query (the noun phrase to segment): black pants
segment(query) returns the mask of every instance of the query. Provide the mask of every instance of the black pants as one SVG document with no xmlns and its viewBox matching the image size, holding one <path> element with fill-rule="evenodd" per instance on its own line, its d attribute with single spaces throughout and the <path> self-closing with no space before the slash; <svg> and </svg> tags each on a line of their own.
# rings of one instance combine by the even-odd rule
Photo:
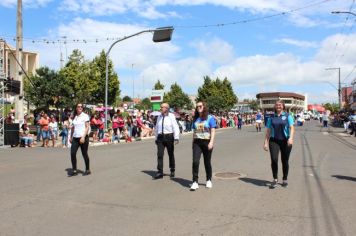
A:
<svg viewBox="0 0 356 236">
<path fill-rule="evenodd" d="M 199 167 L 201 155 L 203 152 L 204 163 L 206 174 L 206 179 L 211 181 L 212 177 L 212 168 L 211 164 L 212 150 L 209 150 L 208 147 L 210 140 L 196 139 L 193 142 L 193 163 L 192 167 L 193 173 L 193 182 L 198 182 L 199 172 Z"/>
<path fill-rule="evenodd" d="M 157 161 L 158 163 L 157 168 L 158 172 L 163 174 L 163 163 L 164 149 L 167 148 L 167 150 L 169 158 L 169 167 L 171 171 L 175 171 L 175 166 L 174 147 L 174 136 L 175 135 L 171 134 L 160 135 L 162 134 L 158 135 L 156 142 L 157 148 Z"/>
<path fill-rule="evenodd" d="M 273 176 L 274 179 L 278 179 L 278 160 L 279 152 L 281 152 L 281 156 L 283 173 L 283 180 L 287 180 L 288 176 L 289 168 L 289 158 L 292 148 L 293 147 L 288 145 L 287 140 L 276 140 L 272 138 L 271 138 L 269 142 L 269 147 L 271 158 L 271 165 Z"/>
<path fill-rule="evenodd" d="M 72 139 L 71 152 L 71 159 L 73 170 L 77 170 L 77 160 L 76 156 L 79 146 L 81 149 L 82 155 L 84 159 L 86 168 L 86 170 L 88 170 L 90 169 L 89 162 L 88 150 L 89 142 L 89 138 L 87 135 L 85 138 L 85 142 L 82 144 L 80 144 L 80 138 L 74 138 Z"/>
<path fill-rule="evenodd" d="M 352 122 L 351 123 L 350 127 L 351 125 L 351 131 L 350 135 L 353 135 L 354 134 L 356 138 L 356 123 Z"/>
</svg>

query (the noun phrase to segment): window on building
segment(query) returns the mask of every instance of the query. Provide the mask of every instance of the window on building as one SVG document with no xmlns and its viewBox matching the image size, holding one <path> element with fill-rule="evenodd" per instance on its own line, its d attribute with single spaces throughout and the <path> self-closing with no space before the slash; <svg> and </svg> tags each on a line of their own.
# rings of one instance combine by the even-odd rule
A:
<svg viewBox="0 0 356 236">
<path fill-rule="evenodd" d="M 275 104 L 276 100 L 263 100 L 262 103 L 265 104 Z"/>
</svg>

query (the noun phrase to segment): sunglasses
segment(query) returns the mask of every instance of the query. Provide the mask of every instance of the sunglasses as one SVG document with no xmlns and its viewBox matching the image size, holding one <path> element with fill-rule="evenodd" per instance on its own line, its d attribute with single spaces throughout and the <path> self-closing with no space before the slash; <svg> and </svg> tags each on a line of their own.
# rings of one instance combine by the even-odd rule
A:
<svg viewBox="0 0 356 236">
<path fill-rule="evenodd" d="M 200 106 L 196 106 L 196 108 L 202 108 L 203 106 L 201 104 Z"/>
<path fill-rule="evenodd" d="M 83 106 L 77 106 L 77 108 L 83 108 Z"/>
</svg>

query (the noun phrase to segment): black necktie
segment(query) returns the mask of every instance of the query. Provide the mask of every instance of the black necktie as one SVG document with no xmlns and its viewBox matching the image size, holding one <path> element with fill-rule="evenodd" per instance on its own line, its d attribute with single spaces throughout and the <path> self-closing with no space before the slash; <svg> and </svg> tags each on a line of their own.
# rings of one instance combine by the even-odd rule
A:
<svg viewBox="0 0 356 236">
<path fill-rule="evenodd" d="M 162 124 L 162 134 L 164 134 L 164 121 L 165 115 L 163 115 Z"/>
</svg>

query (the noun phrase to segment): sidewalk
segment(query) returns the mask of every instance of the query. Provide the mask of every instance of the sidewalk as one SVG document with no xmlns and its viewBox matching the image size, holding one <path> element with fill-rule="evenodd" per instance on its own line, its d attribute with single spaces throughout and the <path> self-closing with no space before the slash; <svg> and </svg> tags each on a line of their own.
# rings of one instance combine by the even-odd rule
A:
<svg viewBox="0 0 356 236">
<path fill-rule="evenodd" d="M 89 147 L 93 147 L 107 145 L 127 144 L 131 143 L 130 142 L 126 142 L 123 140 L 119 141 L 121 142 L 116 142 L 112 143 L 96 141 L 97 142 L 92 142 L 92 141 L 91 137 L 90 140 Z M 149 137 L 144 137 L 139 141 L 135 139 L 132 139 L 132 142 L 138 142 L 147 140 L 151 140 L 155 138 L 155 136 L 151 136 Z M 55 148 L 59 148 L 62 147 L 62 142 L 60 137 L 59 137 L 55 144 Z M 33 147 L 41 147 L 42 143 L 42 141 L 38 143 L 35 140 Z M 191 132 L 183 132 L 183 133 L 179 135 L 184 136 L 190 135 L 193 133 Z M 220 128 L 216 130 L 226 130 L 235 128 L 233 127 L 228 127 L 226 128 Z M 51 149 L 52 145 L 51 140 L 50 139 L 49 146 Z M 248 126 L 247 124 L 246 126 Z"/>
<path fill-rule="evenodd" d="M 356 137 L 354 135 L 350 135 L 350 131 L 351 132 L 349 129 L 346 133 L 343 127 L 337 127 L 329 126 L 328 128 L 328 132 L 332 134 L 336 137 L 345 141 L 350 144 L 351 144 L 356 147 Z"/>
</svg>

